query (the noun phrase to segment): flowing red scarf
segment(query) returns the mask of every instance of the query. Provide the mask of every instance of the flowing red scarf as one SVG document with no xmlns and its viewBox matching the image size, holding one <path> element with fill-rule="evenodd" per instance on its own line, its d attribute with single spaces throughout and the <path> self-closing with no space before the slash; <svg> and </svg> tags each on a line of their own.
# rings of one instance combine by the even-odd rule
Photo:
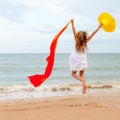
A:
<svg viewBox="0 0 120 120">
<path fill-rule="evenodd" d="M 42 84 L 50 75 L 52 71 L 54 63 L 55 53 L 56 48 L 58 39 L 63 32 L 65 31 L 68 26 L 70 22 L 68 23 L 56 34 L 51 43 L 50 48 L 50 53 L 48 57 L 46 59 L 47 63 L 44 74 L 38 74 L 30 76 L 28 76 L 28 77 L 30 81 L 34 86 L 35 87 L 36 87 Z"/>
</svg>

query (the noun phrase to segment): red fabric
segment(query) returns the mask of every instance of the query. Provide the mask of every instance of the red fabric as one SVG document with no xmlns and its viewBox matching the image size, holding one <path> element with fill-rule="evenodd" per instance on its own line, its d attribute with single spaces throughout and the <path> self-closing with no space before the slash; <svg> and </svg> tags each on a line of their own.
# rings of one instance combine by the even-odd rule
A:
<svg viewBox="0 0 120 120">
<path fill-rule="evenodd" d="M 53 39 L 50 46 L 50 53 L 48 57 L 46 58 L 47 64 L 44 74 L 38 74 L 30 76 L 28 76 L 28 77 L 30 81 L 34 86 L 35 87 L 36 87 L 42 84 L 50 75 L 52 71 L 54 63 L 55 52 L 57 44 L 58 39 L 60 36 L 66 29 L 70 22 L 62 28 Z"/>
</svg>

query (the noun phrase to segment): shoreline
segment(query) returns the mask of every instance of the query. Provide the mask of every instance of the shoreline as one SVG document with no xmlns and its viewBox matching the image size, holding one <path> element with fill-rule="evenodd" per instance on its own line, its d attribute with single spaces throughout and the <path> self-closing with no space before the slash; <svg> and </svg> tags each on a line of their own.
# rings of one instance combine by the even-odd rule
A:
<svg viewBox="0 0 120 120">
<path fill-rule="evenodd" d="M 81 95 L 82 93 L 82 87 L 80 83 L 75 83 L 71 84 L 71 83 L 69 84 L 63 84 L 43 85 L 41 87 L 35 88 L 31 85 L 25 85 L 19 84 L 21 85 L 12 85 L 0 86 L 0 101 L 14 100 L 21 99 L 19 100 L 27 99 L 36 98 L 34 99 L 41 98 L 39 99 L 46 97 L 52 97 L 57 96 L 55 97 L 70 95 Z M 108 92 L 119 92 L 120 88 L 120 82 L 103 82 L 99 83 L 101 82 L 97 83 L 88 83 L 87 90 L 87 94 L 95 93 Z"/>
<path fill-rule="evenodd" d="M 119 120 L 120 116 L 120 100 L 119 102 L 120 97 L 120 93 L 118 92 L 102 92 L 100 93 L 95 93 L 81 94 L 55 97 L 37 98 L 28 99 L 20 100 L 0 101 L 0 120 L 46 120 L 81 120 L 79 119 L 86 120 L 98 120 L 96 119 L 103 120 Z"/>
</svg>

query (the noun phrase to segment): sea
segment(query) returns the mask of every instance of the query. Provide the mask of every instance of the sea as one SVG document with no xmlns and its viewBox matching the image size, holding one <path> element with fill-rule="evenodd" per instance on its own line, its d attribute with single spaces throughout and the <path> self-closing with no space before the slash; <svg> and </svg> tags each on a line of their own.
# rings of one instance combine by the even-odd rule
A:
<svg viewBox="0 0 120 120">
<path fill-rule="evenodd" d="M 55 60 L 52 73 L 49 77 L 44 83 L 37 87 L 34 87 L 30 82 L 28 78 L 28 76 L 34 75 L 37 74 L 43 74 L 45 70 L 45 68 L 47 64 L 46 59 L 49 54 L 33 53 L 35 54 L 0 54 L 0 101 L 25 99 L 38 98 L 57 96 L 64 96 L 69 95 L 82 94 L 82 89 L 81 82 L 72 77 L 69 68 L 69 53 L 65 54 L 59 54 L 61 53 L 55 55 Z M 86 81 L 88 86 L 86 95 L 87 94 L 89 94 L 103 92 L 120 91 L 120 53 L 88 53 L 88 68 L 86 72 L 85 73 Z"/>
</svg>

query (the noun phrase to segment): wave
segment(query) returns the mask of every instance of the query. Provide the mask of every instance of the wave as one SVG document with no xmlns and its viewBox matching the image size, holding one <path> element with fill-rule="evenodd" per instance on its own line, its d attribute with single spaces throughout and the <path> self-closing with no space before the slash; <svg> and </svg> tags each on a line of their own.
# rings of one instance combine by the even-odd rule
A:
<svg viewBox="0 0 120 120">
<path fill-rule="evenodd" d="M 93 89 L 103 89 L 116 88 L 120 88 L 120 82 L 94 82 L 96 83 L 92 83 L 88 84 L 88 88 Z"/>
<path fill-rule="evenodd" d="M 0 86 L 0 92 L 13 92 L 24 91 L 28 92 L 37 91 L 41 91 L 43 92 L 50 91 L 54 92 L 59 91 L 71 91 L 77 89 L 81 87 L 81 84 L 75 83 L 77 84 L 61 84 L 45 85 L 45 84 L 40 86 L 40 87 L 35 88 L 31 85 L 10 85 Z M 96 83 L 89 83 L 87 86 L 88 89 L 103 89 L 116 88 L 120 88 L 120 82 L 100 82 L 102 83 L 98 82 L 94 82 Z"/>
<path fill-rule="evenodd" d="M 58 84 L 48 85 L 44 84 L 39 87 L 35 88 L 31 85 L 12 85 L 0 86 L 0 100 L 3 100 L 18 99 L 33 98 L 40 97 L 52 96 L 61 95 L 75 93 L 80 93 L 80 91 L 82 88 L 81 84 Z M 120 89 L 120 82 L 103 82 L 99 83 L 101 82 L 97 82 L 95 83 L 89 83 L 87 87 L 88 90 L 92 90 L 107 89 L 105 90 L 112 89 Z"/>
</svg>

